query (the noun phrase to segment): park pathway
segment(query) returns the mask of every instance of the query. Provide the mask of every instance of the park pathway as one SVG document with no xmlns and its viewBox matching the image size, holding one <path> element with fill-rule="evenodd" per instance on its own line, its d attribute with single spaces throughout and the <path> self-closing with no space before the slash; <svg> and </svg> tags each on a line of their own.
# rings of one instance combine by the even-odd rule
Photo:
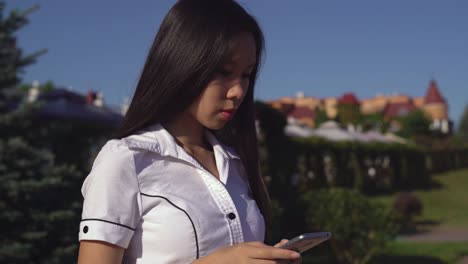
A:
<svg viewBox="0 0 468 264">
<path fill-rule="evenodd" d="M 468 229 L 464 228 L 447 228 L 434 228 L 429 231 L 416 234 L 400 236 L 399 238 L 404 241 L 421 242 L 468 242 Z"/>
<path fill-rule="evenodd" d="M 468 256 L 467 256 L 463 258 L 458 262 L 456 263 L 458 264 L 468 264 Z"/>
<path fill-rule="evenodd" d="M 400 236 L 399 239 L 406 241 L 419 242 L 468 242 L 468 229 L 464 228 L 434 228 L 429 231 L 416 234 Z M 457 264 L 468 264 L 468 255 L 458 261 Z"/>
</svg>

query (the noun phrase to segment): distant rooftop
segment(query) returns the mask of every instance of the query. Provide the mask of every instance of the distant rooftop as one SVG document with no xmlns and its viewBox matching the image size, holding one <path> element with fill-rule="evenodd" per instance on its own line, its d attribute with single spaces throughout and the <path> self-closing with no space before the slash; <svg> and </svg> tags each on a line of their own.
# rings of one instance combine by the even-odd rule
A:
<svg viewBox="0 0 468 264">
<path fill-rule="evenodd" d="M 89 122 L 101 125 L 115 126 L 121 121 L 123 117 L 121 113 L 113 108 L 105 105 L 102 95 L 97 95 L 93 92 L 90 92 L 86 95 L 82 95 L 64 88 L 57 88 L 50 91 L 41 93 L 33 101 L 38 101 L 43 103 L 38 111 L 40 117 L 48 119 L 63 119 L 79 121 Z"/>
<path fill-rule="evenodd" d="M 424 100 L 425 104 L 434 103 L 446 103 L 445 99 L 444 98 L 441 94 L 437 84 L 435 80 L 433 78 L 430 83 Z"/>
</svg>

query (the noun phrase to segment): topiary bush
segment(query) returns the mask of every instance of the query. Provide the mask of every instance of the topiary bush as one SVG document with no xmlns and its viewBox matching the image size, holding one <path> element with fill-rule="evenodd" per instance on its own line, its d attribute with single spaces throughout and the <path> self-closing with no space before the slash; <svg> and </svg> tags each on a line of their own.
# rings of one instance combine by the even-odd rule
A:
<svg viewBox="0 0 468 264">
<path fill-rule="evenodd" d="M 397 195 L 394 201 L 393 205 L 393 209 L 400 218 L 402 222 L 402 226 L 403 230 L 401 231 L 409 231 L 414 229 L 414 223 L 413 221 L 415 216 L 421 215 L 423 210 L 423 204 L 421 200 L 414 194 L 407 192 L 402 192 Z"/>
<path fill-rule="evenodd" d="M 333 237 L 329 242 L 338 263 L 367 263 L 376 252 L 384 248 L 389 241 L 393 240 L 399 229 L 399 225 L 396 217 L 391 210 L 388 210 L 386 206 L 374 202 L 356 190 L 342 189 L 323 189 L 306 193 L 303 196 L 304 201 L 307 205 L 306 214 L 306 218 L 307 230 L 319 231 L 329 231 L 333 233 Z"/>
</svg>

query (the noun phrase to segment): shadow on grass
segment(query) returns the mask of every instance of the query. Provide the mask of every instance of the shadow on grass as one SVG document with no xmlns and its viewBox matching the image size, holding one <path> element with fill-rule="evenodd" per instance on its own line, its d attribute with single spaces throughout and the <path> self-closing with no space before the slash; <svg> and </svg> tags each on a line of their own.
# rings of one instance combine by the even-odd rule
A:
<svg viewBox="0 0 468 264">
<path fill-rule="evenodd" d="M 429 183 L 427 183 L 427 185 L 422 189 L 427 190 L 436 190 L 441 189 L 445 187 L 440 181 L 436 180 L 433 178 L 432 177 Z"/>
<path fill-rule="evenodd" d="M 374 264 L 392 264 L 396 263 L 403 264 L 443 264 L 445 263 L 441 260 L 437 258 L 425 256 L 413 256 L 397 255 L 399 256 L 391 255 L 380 255 L 376 257 L 375 257 L 371 263 Z"/>
<path fill-rule="evenodd" d="M 364 194 L 369 197 L 373 197 L 388 196 L 396 195 L 402 192 L 428 191 L 444 189 L 446 186 L 438 180 L 436 179 L 431 178 L 429 182 L 423 185 L 421 185 L 417 187 L 411 187 L 401 186 L 393 188 L 380 188 L 376 187 L 373 189 L 369 191 L 364 191 Z"/>
<path fill-rule="evenodd" d="M 442 221 L 426 220 L 418 220 L 411 224 L 406 226 L 403 226 L 399 232 L 400 235 L 413 235 L 426 233 L 428 232 L 435 227 L 440 225 Z"/>
<path fill-rule="evenodd" d="M 441 224 L 441 221 L 437 221 L 426 219 L 424 220 L 419 220 L 415 221 L 415 223 L 416 225 L 425 226 L 433 227 Z"/>
</svg>

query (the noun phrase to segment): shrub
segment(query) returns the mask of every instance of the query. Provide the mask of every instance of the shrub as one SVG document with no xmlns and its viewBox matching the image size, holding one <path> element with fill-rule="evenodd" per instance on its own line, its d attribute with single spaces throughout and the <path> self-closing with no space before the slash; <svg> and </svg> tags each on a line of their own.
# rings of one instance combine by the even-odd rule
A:
<svg viewBox="0 0 468 264">
<path fill-rule="evenodd" d="M 398 194 L 394 201 L 393 206 L 394 211 L 400 216 L 403 221 L 403 224 L 407 227 L 412 226 L 412 221 L 415 215 L 421 215 L 423 209 L 423 205 L 420 199 L 414 194 L 407 192 L 402 193 Z"/>
<path fill-rule="evenodd" d="M 386 246 L 387 242 L 391 241 L 396 235 L 399 228 L 395 215 L 382 204 L 375 203 L 355 190 L 339 189 L 323 189 L 306 193 L 303 198 L 307 203 L 306 222 L 309 230 L 316 230 L 329 231 L 333 233 L 333 237 L 330 241 L 331 247 L 338 262 L 343 263 L 367 263 L 374 254 Z"/>
</svg>

